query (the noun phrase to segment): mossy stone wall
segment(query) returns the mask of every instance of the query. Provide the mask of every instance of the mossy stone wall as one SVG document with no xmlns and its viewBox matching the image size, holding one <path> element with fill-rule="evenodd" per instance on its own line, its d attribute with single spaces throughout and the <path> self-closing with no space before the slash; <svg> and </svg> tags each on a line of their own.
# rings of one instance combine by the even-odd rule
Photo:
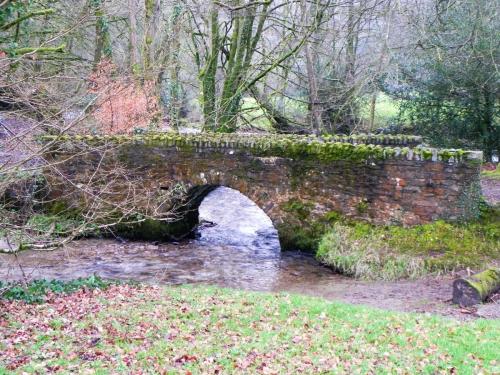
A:
<svg viewBox="0 0 500 375">
<path fill-rule="evenodd" d="M 286 229 L 321 223 L 333 213 L 381 224 L 396 224 L 411 225 L 429 222 L 437 219 L 458 220 L 471 218 L 475 211 L 471 208 L 479 205 L 479 197 L 474 193 L 479 180 L 480 162 L 456 156 L 452 159 L 418 157 L 419 151 L 410 150 L 411 158 L 402 152 L 388 152 L 379 145 L 368 149 L 363 145 L 362 153 L 352 151 L 353 144 L 344 144 L 330 147 L 336 152 L 344 148 L 357 157 L 322 157 L 318 154 L 308 154 L 300 150 L 287 157 L 280 151 L 276 157 L 272 155 L 272 148 L 265 152 L 246 147 L 238 147 L 228 141 L 222 146 L 209 141 L 196 143 L 170 142 L 163 143 L 157 140 L 132 139 L 127 142 L 121 137 L 107 157 L 125 166 L 132 174 L 141 176 L 141 180 L 148 182 L 137 188 L 144 190 L 144 194 L 171 188 L 173 183 L 182 185 L 187 190 L 202 186 L 226 186 L 237 190 L 251 199 L 266 212 L 280 232 L 283 243 L 289 241 L 291 247 L 298 239 L 290 239 L 297 233 Z M 93 163 L 98 163 L 99 159 L 89 162 L 80 157 L 81 168 L 76 168 L 74 159 L 68 169 L 68 177 L 72 178 L 89 173 Z M 72 154 L 70 149 L 63 147 L 50 155 L 58 161 Z M 464 206 L 464 199 L 471 203 Z M 438 156 L 439 150 L 432 153 Z"/>
</svg>

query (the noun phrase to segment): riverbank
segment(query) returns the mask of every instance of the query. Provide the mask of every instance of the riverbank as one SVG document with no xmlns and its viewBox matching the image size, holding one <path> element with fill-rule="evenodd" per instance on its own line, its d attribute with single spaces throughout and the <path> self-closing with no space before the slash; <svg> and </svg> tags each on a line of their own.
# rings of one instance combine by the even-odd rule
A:
<svg viewBox="0 0 500 375">
<path fill-rule="evenodd" d="M 284 252 L 271 248 L 264 252 L 263 243 L 257 246 L 235 246 L 208 244 L 202 241 L 194 241 L 177 244 L 154 244 L 146 242 L 134 242 L 122 243 L 113 240 L 88 239 L 73 242 L 63 248 L 48 252 L 24 251 L 15 258 L 7 254 L 0 254 L 0 280 L 21 280 L 23 271 L 30 279 L 47 279 L 70 280 L 80 277 L 88 277 L 95 274 L 108 279 L 134 280 L 150 284 L 209 284 L 238 289 L 277 292 L 287 292 L 325 298 L 329 300 L 361 305 L 395 311 L 437 314 L 463 320 L 476 318 L 481 315 L 481 309 L 475 308 L 463 309 L 451 303 L 453 280 L 461 274 L 448 274 L 441 276 L 428 276 L 414 280 L 380 281 L 358 280 L 338 274 L 318 262 L 313 256 L 296 252 Z M 22 272 L 18 265 L 22 264 Z"/>
<path fill-rule="evenodd" d="M 459 224 L 437 223 L 411 228 L 387 227 L 374 227 L 367 224 L 339 222 L 333 227 L 352 231 L 352 236 L 341 241 L 355 255 L 364 254 L 362 244 L 369 244 L 371 249 L 379 243 L 390 244 L 394 251 L 380 251 L 377 258 L 361 257 L 354 263 L 352 254 L 335 254 L 332 242 L 324 242 L 322 247 L 332 259 L 332 268 L 327 267 L 317 261 L 312 254 L 306 254 L 296 251 L 281 251 L 277 233 L 268 217 L 249 200 L 234 190 L 222 188 L 209 193 L 200 207 L 200 219 L 203 223 L 198 230 L 198 239 L 178 243 L 128 242 L 122 239 L 82 239 L 52 251 L 21 251 L 15 257 L 11 254 L 0 254 L 0 280 L 45 279 L 70 280 L 95 274 L 108 279 L 133 280 L 150 284 L 208 284 L 237 289 L 304 294 L 349 303 L 396 311 L 436 314 L 463 320 L 485 317 L 492 318 L 500 316 L 500 298 L 494 297 L 493 303 L 469 309 L 462 309 L 451 304 L 453 280 L 481 269 L 480 264 L 498 265 L 499 255 L 498 216 L 488 215 L 479 223 Z M 459 262 L 432 274 L 418 273 L 409 280 L 401 280 L 402 276 L 393 272 L 399 270 L 406 272 L 406 267 L 387 267 L 393 263 L 385 261 L 397 250 L 409 260 L 411 255 L 418 259 L 442 263 L 446 259 Z M 355 274 L 358 278 L 346 277 L 333 271 L 344 271 L 363 269 L 366 274 Z M 371 281 L 358 279 L 368 275 L 367 269 L 373 277 Z M 351 268 L 345 270 L 339 269 L 338 262 Z"/>
<path fill-rule="evenodd" d="M 483 201 L 474 220 L 451 222 L 439 220 L 430 223 L 408 227 L 400 226 L 380 226 L 358 221 L 348 220 L 342 217 L 335 217 L 335 221 L 330 221 L 317 247 L 317 258 L 343 274 L 365 279 L 384 280 L 412 279 L 439 274 L 445 275 L 462 270 L 477 272 L 490 267 L 496 268 L 500 266 L 500 180 L 483 177 L 481 183 Z"/>
<path fill-rule="evenodd" d="M 338 373 L 370 372 L 441 373 L 494 373 L 499 372 L 500 320 L 464 322 L 431 316 L 390 312 L 296 295 L 248 292 L 210 287 L 166 287 L 113 285 L 105 290 L 84 290 L 66 296 L 52 295 L 46 304 L 30 305 L 20 302 L 0 302 L 0 373 L 70 372 L 115 373 L 163 372 L 168 373 L 261 373 L 266 374 L 332 371 Z"/>
</svg>

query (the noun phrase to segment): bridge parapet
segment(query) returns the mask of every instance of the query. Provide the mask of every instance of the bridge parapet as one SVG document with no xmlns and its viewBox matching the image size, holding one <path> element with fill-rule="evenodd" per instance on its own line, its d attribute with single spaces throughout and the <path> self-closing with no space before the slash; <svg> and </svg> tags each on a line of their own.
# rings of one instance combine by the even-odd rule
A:
<svg viewBox="0 0 500 375">
<path fill-rule="evenodd" d="M 321 137 L 293 135 L 270 135 L 213 133 L 191 134 L 149 133 L 145 135 L 112 135 L 108 136 L 76 135 L 48 136 L 44 137 L 45 141 L 54 140 L 58 143 L 66 141 L 100 145 L 111 143 L 122 144 L 129 143 L 142 144 L 154 147 L 175 147 L 178 151 L 187 150 L 201 151 L 210 149 L 215 150 L 237 149 L 246 151 L 256 156 L 270 156 L 298 159 L 307 159 L 325 162 L 340 160 L 361 161 L 373 159 L 394 159 L 442 161 L 450 163 L 467 162 L 482 163 L 482 152 L 457 149 L 441 149 L 419 146 L 423 139 L 418 136 L 388 136 L 368 135 L 364 134 L 349 136 L 325 136 Z"/>
<path fill-rule="evenodd" d="M 369 144 L 389 146 L 414 147 L 422 143 L 424 139 L 420 136 L 408 135 L 388 135 L 366 134 L 342 135 L 326 135 L 318 136 L 310 135 L 246 133 L 191 133 L 187 134 L 148 132 L 144 134 L 134 135 L 102 135 L 98 136 L 88 135 L 61 135 L 62 139 L 73 139 L 78 138 L 90 140 L 107 139 L 113 139 L 117 141 L 125 141 L 134 138 L 138 139 L 143 138 L 169 140 L 175 139 L 178 140 L 182 139 L 194 141 L 225 142 L 235 142 L 239 144 L 259 143 L 263 140 L 274 142 L 289 142 L 300 143 L 323 142 L 335 142 L 357 144 Z"/>
</svg>

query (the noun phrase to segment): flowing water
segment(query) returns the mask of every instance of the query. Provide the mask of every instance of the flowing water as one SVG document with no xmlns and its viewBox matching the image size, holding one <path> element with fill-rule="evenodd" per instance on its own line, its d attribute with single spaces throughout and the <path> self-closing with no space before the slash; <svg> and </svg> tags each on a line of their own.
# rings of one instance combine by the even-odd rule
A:
<svg viewBox="0 0 500 375">
<path fill-rule="evenodd" d="M 279 290 L 292 281 L 328 279 L 338 277 L 329 269 L 322 266 L 310 256 L 297 252 L 281 252 L 277 232 L 268 216 L 249 199 L 238 192 L 228 188 L 221 187 L 208 194 L 199 208 L 200 224 L 197 235 L 197 239 L 179 243 L 154 244 L 143 242 L 120 243 L 114 240 L 95 239 L 76 241 L 66 248 L 53 251 L 27 251 L 20 254 L 18 260 L 22 265 L 23 271 L 32 278 L 69 279 L 96 274 L 106 278 L 129 279 L 146 282 L 175 284 L 194 283 L 207 283 L 230 287 L 260 290 Z M 16 261 L 3 254 L 0 258 L 0 279 L 16 279 L 21 277 L 21 269 L 15 266 Z"/>
<path fill-rule="evenodd" d="M 16 280 L 21 278 L 23 273 L 33 279 L 60 279 L 65 280 L 97 274 L 101 277 L 164 284 L 212 284 L 226 287 L 266 291 L 285 291 L 306 294 L 393 309 L 413 311 L 449 310 L 441 303 L 450 297 L 449 281 L 434 280 L 389 282 L 367 282 L 359 281 L 336 274 L 330 269 L 319 264 L 312 256 L 298 252 L 281 252 L 277 232 L 264 212 L 246 197 L 234 190 L 222 187 L 208 194 L 199 208 L 200 222 L 197 239 L 180 243 L 161 243 L 133 242 L 121 243 L 115 240 L 91 239 L 76 241 L 64 248 L 52 251 L 23 251 L 16 260 L 12 255 L 0 254 L 0 280 Z"/>
</svg>

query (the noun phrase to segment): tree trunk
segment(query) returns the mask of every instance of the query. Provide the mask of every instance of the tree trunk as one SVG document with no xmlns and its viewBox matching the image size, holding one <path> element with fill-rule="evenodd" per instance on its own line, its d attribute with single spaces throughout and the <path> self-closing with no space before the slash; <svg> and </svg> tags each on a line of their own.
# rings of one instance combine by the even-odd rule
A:
<svg viewBox="0 0 500 375">
<path fill-rule="evenodd" d="M 96 37 L 94 57 L 94 67 L 104 58 L 111 58 L 112 53 L 111 46 L 111 37 L 110 37 L 108 21 L 103 7 L 102 0 L 95 0 L 91 3 L 94 5 L 94 12 L 96 19 Z"/>
<path fill-rule="evenodd" d="M 136 0 L 129 0 L 128 6 L 129 14 L 129 65 L 130 71 L 135 73 L 137 71 L 139 60 L 137 46 L 137 22 L 136 18 L 137 10 L 137 5 Z"/>
<path fill-rule="evenodd" d="M 341 120 L 344 126 L 344 131 L 351 132 L 354 128 L 356 121 L 356 117 L 357 107 L 354 99 L 356 95 L 357 86 L 356 79 L 357 51 L 359 35 L 359 29 L 360 15 L 357 10 L 353 0 L 350 0 L 348 7 L 347 35 L 346 48 L 346 66 L 344 76 L 344 83 L 345 87 L 340 112 Z"/>
<path fill-rule="evenodd" d="M 490 161 L 491 159 L 492 152 L 500 143 L 496 137 L 495 127 L 494 122 L 495 104 L 495 100 L 494 96 L 488 85 L 485 85 L 482 90 L 482 93 L 484 97 L 484 102 L 481 120 L 482 125 L 481 130 L 483 142 L 483 148 L 485 152 L 486 160 Z"/>
<path fill-rule="evenodd" d="M 319 102 L 318 91 L 312 55 L 309 47 L 309 43 L 307 41 L 305 45 L 306 63 L 307 73 L 308 77 L 309 89 L 309 102 L 311 122 L 312 127 L 314 134 L 319 135 L 321 131 L 322 127 L 322 119 L 321 109 L 319 106 Z"/>
<path fill-rule="evenodd" d="M 237 15 L 234 24 L 234 29 L 231 40 L 229 59 L 228 59 L 226 76 L 224 81 L 220 104 L 220 120 L 218 126 L 218 131 L 225 132 L 231 132 L 236 130 L 237 118 L 240 108 L 242 93 L 240 85 L 243 81 L 251 62 L 245 63 L 251 59 L 252 49 L 252 35 L 256 9 L 253 7 L 246 7 L 241 15 Z"/>
<path fill-rule="evenodd" d="M 204 130 L 215 131 L 217 122 L 216 103 L 216 79 L 218 60 L 221 40 L 219 30 L 219 14 L 218 16 L 217 4 L 213 3 L 210 15 L 211 35 L 211 45 L 205 66 L 200 74 L 200 78 L 202 83 L 202 103 L 204 118 Z"/>
<path fill-rule="evenodd" d="M 171 49 L 171 58 L 169 66 L 170 76 L 169 85 L 169 116 L 170 124 L 174 130 L 178 128 L 181 115 L 182 99 L 182 89 L 180 79 L 180 69 L 181 71 L 179 51 L 181 47 L 180 32 L 180 17 L 182 10 L 181 2 L 177 2 L 174 6 L 172 20 L 172 31 L 173 37 Z"/>
<path fill-rule="evenodd" d="M 377 92 L 375 91 L 372 95 L 370 105 L 370 115 L 369 132 L 373 132 L 374 125 L 375 121 L 376 103 L 377 97 Z"/>
<path fill-rule="evenodd" d="M 304 46 L 306 61 L 306 65 L 309 94 L 309 100 L 310 122 L 314 134 L 319 135 L 322 128 L 322 118 L 321 109 L 319 105 L 318 87 L 316 77 L 314 66 L 313 56 L 311 52 L 309 40 L 306 40 Z M 305 1 L 303 0 L 302 3 L 302 9 L 304 20 L 304 24 L 307 25 L 309 20 L 309 10 Z"/>
<path fill-rule="evenodd" d="M 291 133 L 295 130 L 288 119 L 277 109 L 270 102 L 267 95 L 264 93 L 259 92 L 257 88 L 254 87 L 250 88 L 250 92 L 253 98 L 254 98 L 261 108 L 263 108 L 268 116 L 269 116 L 274 128 L 279 132 L 284 133 Z"/>
<path fill-rule="evenodd" d="M 157 31 L 158 25 L 159 16 L 160 8 L 160 4 L 158 0 L 145 0 L 145 37 L 143 47 L 143 66 L 145 79 L 152 79 L 153 75 L 151 71 L 152 70 L 153 50 L 153 45 L 154 37 Z"/>
<path fill-rule="evenodd" d="M 453 284 L 453 303 L 466 307 L 478 304 L 484 301 L 492 294 L 499 290 L 500 290 L 500 269 L 489 269 L 479 273 L 478 273 L 468 278 L 460 279 L 455 280 Z"/>
</svg>

